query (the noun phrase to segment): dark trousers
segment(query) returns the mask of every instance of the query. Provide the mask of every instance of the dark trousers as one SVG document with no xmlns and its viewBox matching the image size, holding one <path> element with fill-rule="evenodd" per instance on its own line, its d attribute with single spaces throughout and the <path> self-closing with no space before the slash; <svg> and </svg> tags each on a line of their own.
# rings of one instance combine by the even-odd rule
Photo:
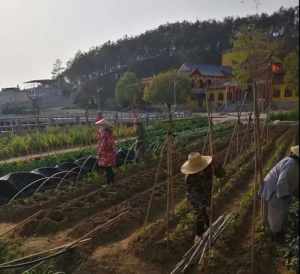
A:
<svg viewBox="0 0 300 274">
<path fill-rule="evenodd" d="M 202 236 L 202 235 L 206 230 L 209 226 L 209 217 L 207 212 L 207 208 L 205 206 L 201 206 L 193 204 L 193 210 L 196 218 L 195 233 L 198 236 Z"/>
<path fill-rule="evenodd" d="M 115 175 L 112 167 L 111 166 L 109 167 L 104 167 L 106 175 L 106 178 L 107 184 L 112 184 L 114 181 L 114 177 Z"/>
</svg>

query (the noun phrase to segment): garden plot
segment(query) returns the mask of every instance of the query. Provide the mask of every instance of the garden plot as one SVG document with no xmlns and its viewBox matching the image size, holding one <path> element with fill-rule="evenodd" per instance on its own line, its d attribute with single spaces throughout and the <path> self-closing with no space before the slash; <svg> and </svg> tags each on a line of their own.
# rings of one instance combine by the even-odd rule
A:
<svg viewBox="0 0 300 274">
<path fill-rule="evenodd" d="M 191 216 L 184 200 L 185 191 L 182 177 L 178 172 L 175 176 L 175 195 L 177 204 L 175 217 L 171 222 L 171 241 L 172 253 L 170 254 L 166 245 L 166 235 L 164 219 L 166 199 L 166 176 L 161 173 L 154 197 L 154 202 L 148 227 L 142 229 L 146 211 L 156 170 L 157 161 L 154 160 L 147 165 L 133 166 L 124 171 L 117 181 L 116 185 L 104 189 L 94 184 L 86 185 L 81 179 L 77 185 L 78 189 L 76 193 L 76 187 L 70 191 L 61 189 L 54 198 L 54 196 L 39 203 L 36 196 L 32 197 L 27 206 L 25 200 L 21 200 L 9 206 L 5 206 L 0 209 L 0 221 L 9 223 L 20 221 L 42 208 L 42 214 L 25 225 L 19 228 L 14 235 L 15 240 L 23 237 L 22 251 L 29 255 L 32 245 L 38 250 L 47 242 L 49 248 L 77 239 L 86 233 L 121 215 L 120 219 L 98 231 L 91 242 L 79 249 L 56 260 L 50 261 L 39 267 L 40 271 L 44 268 L 69 271 L 66 273 L 147 273 L 169 273 L 192 242 L 191 227 Z M 227 177 L 217 183 L 218 191 L 215 196 L 216 202 L 216 215 L 233 208 L 229 205 L 233 205 L 238 208 L 239 202 L 247 190 L 251 180 L 253 165 L 251 159 L 254 148 L 250 147 L 241 155 L 235 156 L 227 166 Z M 185 159 L 188 152 L 192 150 L 202 150 L 205 138 L 196 138 L 188 145 L 183 145 L 178 148 L 176 160 L 176 171 Z M 218 153 L 217 157 L 224 159 L 231 134 L 220 134 L 215 142 L 215 148 Z M 264 145 L 265 157 L 270 158 L 274 150 L 275 140 L 287 129 L 281 127 L 273 131 L 269 143 Z M 288 136 L 292 132 L 288 132 L 283 136 Z M 289 142 L 288 137 L 285 142 Z"/>
</svg>

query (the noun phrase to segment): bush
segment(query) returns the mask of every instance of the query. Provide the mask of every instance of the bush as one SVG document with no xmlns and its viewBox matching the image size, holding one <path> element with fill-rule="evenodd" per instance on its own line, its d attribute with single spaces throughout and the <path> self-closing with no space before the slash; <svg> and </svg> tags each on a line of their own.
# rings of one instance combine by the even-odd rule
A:
<svg viewBox="0 0 300 274">
<path fill-rule="evenodd" d="M 298 121 L 299 119 L 299 110 L 298 108 L 293 110 L 285 112 L 275 112 L 271 113 L 270 118 L 272 120 L 290 121 Z"/>
</svg>

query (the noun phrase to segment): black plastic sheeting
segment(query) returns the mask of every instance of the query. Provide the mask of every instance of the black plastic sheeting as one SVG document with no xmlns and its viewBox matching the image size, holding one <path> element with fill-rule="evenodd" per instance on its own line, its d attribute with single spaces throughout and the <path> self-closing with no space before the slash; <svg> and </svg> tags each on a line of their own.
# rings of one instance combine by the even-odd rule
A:
<svg viewBox="0 0 300 274">
<path fill-rule="evenodd" d="M 1 188 L 0 197 L 0 205 L 5 203 L 17 193 L 17 189 L 11 184 L 6 180 L 0 180 L 0 190 Z"/>
<path fill-rule="evenodd" d="M 80 170 L 80 166 L 77 164 L 73 162 L 65 162 L 61 164 L 55 166 L 55 168 L 57 168 L 64 171 L 65 170 L 69 170 L 67 171 L 73 170 L 74 172 L 78 172 Z"/>
<path fill-rule="evenodd" d="M 77 160 L 73 163 L 80 165 L 78 166 L 81 166 L 81 174 L 85 174 L 92 171 L 93 170 L 97 167 L 97 158 L 92 156 L 88 157 L 84 157 Z"/>
<path fill-rule="evenodd" d="M 62 171 L 61 169 L 53 167 L 42 167 L 31 171 L 31 173 L 33 173 L 41 175 L 45 177 L 49 177 L 53 175 Z"/>
<path fill-rule="evenodd" d="M 18 191 L 22 190 L 24 187 L 35 181 L 37 181 L 37 183 L 29 187 L 25 190 L 24 191 L 20 197 L 25 197 L 31 195 L 40 184 L 42 184 L 46 177 L 41 175 L 28 172 L 14 172 L 16 173 L 11 173 L 5 176 L 0 178 L 0 181 L 5 181 Z M 4 197 L 1 187 L 0 195 Z"/>
<path fill-rule="evenodd" d="M 20 190 L 26 186 L 28 184 L 39 179 L 45 178 L 46 177 L 39 174 L 35 174 L 30 172 L 13 172 L 15 173 L 11 173 L 5 176 L 0 178 L 0 180 L 8 181 L 11 184 L 19 191 Z"/>
<path fill-rule="evenodd" d="M 36 181 L 38 181 L 28 188 L 18 197 L 27 197 L 33 194 L 37 190 L 44 191 L 55 187 L 64 180 L 70 181 L 75 178 L 80 177 L 98 168 L 97 162 L 97 158 L 93 156 L 89 156 L 78 159 L 73 162 L 66 162 L 59 164 L 54 167 L 43 167 L 35 169 L 30 172 L 16 172 L 8 174 L 0 178 L 0 205 L 6 203 L 23 188 Z M 123 165 L 126 159 L 128 163 L 134 161 L 135 157 L 135 152 L 133 151 L 124 150 L 120 149 L 117 154 L 117 166 Z"/>
<path fill-rule="evenodd" d="M 117 155 L 117 165 L 118 167 L 123 165 L 125 163 L 125 159 L 127 163 L 133 162 L 135 158 L 135 151 L 131 150 L 131 151 L 123 149 L 119 149 L 121 150 L 118 150 Z"/>
</svg>

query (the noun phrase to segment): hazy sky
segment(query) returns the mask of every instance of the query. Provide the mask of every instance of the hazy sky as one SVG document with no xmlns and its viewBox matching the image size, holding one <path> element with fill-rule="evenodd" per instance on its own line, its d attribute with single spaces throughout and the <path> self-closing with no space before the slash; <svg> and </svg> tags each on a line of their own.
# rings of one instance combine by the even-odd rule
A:
<svg viewBox="0 0 300 274">
<path fill-rule="evenodd" d="M 94 46 L 99 45 L 108 40 L 115 40 L 121 38 L 126 34 L 135 35 L 156 27 L 167 22 L 187 20 L 193 21 L 213 18 L 221 19 L 227 16 L 241 16 L 256 13 L 254 0 L 115 0 L 0 0 L 0 88 L 19 85 L 28 80 L 49 77 L 54 62 L 58 57 L 65 62 L 73 56 L 78 49 L 84 51 Z M 259 11 L 270 13 L 280 8 L 280 6 L 288 7 L 297 5 L 298 0 L 260 0 Z"/>
</svg>

